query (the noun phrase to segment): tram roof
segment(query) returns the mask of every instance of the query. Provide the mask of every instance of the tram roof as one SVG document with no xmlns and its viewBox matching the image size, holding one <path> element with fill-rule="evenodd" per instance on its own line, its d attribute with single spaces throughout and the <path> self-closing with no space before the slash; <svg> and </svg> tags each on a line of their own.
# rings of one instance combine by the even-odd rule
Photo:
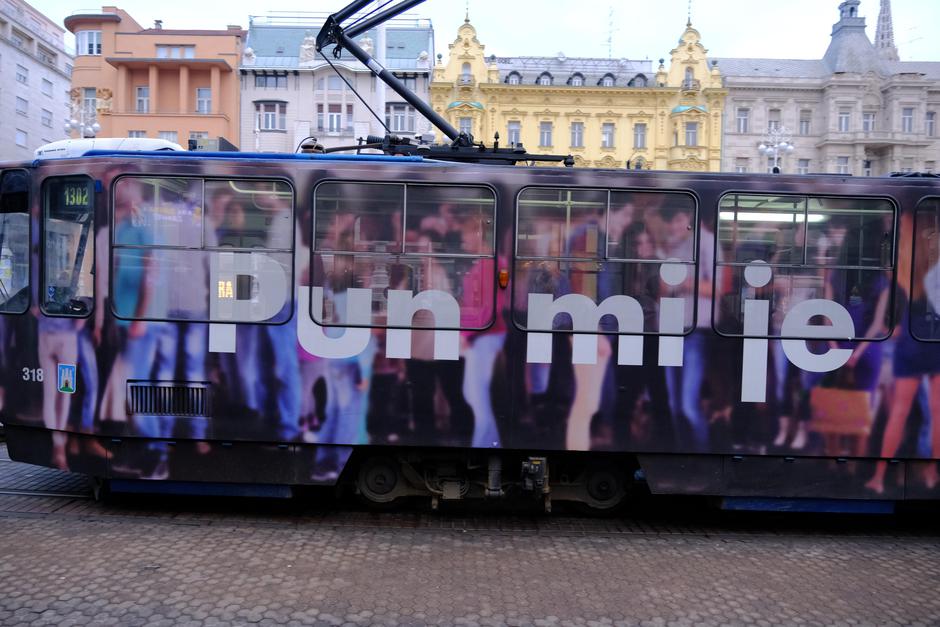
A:
<svg viewBox="0 0 940 627">
<path fill-rule="evenodd" d="M 212 160 L 237 161 L 249 160 L 256 161 L 345 161 L 368 162 L 417 162 L 440 163 L 434 160 L 427 160 L 420 156 L 360 155 L 338 154 L 271 153 L 172 151 L 137 151 L 115 150 L 91 150 L 71 158 L 102 157 L 124 157 L 166 159 L 186 159 L 199 161 Z M 35 163 L 46 161 L 46 159 L 35 159 Z"/>
</svg>

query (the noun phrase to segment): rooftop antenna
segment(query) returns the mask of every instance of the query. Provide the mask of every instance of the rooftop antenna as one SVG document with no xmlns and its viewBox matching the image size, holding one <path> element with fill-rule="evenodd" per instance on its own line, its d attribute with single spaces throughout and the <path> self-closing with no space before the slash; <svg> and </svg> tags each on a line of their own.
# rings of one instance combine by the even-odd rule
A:
<svg viewBox="0 0 940 627">
<path fill-rule="evenodd" d="M 615 28 L 614 15 L 614 10 L 612 4 L 609 7 L 609 12 L 608 23 L 609 25 L 607 41 L 608 53 L 608 59 L 612 58 L 612 53 L 614 33 L 618 30 Z"/>
</svg>

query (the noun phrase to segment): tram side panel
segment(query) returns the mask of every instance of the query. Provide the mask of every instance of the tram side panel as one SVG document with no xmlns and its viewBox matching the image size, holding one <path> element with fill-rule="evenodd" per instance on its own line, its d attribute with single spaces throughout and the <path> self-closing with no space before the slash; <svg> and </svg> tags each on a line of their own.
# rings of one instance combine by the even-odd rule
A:
<svg viewBox="0 0 940 627">
<path fill-rule="evenodd" d="M 932 381 L 932 327 L 931 280 L 936 239 L 897 238 L 936 217 L 936 202 L 906 214 L 884 198 L 835 198 L 835 194 L 738 192 L 704 204 L 666 175 L 644 179 L 645 189 L 622 189 L 613 177 L 574 171 L 532 186 L 512 172 L 496 187 L 448 178 L 448 184 L 403 183 L 400 169 L 372 163 L 360 178 L 341 168 L 320 168 L 316 185 L 298 185 L 298 178 L 214 164 L 208 173 L 173 174 L 142 158 L 128 177 L 116 166 L 84 180 L 72 174 L 33 184 L 33 307 L 4 315 L 5 421 L 14 458 L 98 474 L 138 478 L 302 483 L 335 481 L 354 446 L 367 445 L 639 453 L 656 490 L 674 492 L 778 494 L 792 489 L 772 480 L 785 475 L 808 495 L 857 496 L 867 489 L 895 497 L 897 471 L 874 462 L 834 460 L 875 456 L 933 459 L 928 402 L 912 402 L 905 415 L 894 393 L 914 377 Z M 934 464 L 906 468 L 908 487 L 929 495 Z M 92 247 L 97 264 L 85 263 Z"/>
</svg>

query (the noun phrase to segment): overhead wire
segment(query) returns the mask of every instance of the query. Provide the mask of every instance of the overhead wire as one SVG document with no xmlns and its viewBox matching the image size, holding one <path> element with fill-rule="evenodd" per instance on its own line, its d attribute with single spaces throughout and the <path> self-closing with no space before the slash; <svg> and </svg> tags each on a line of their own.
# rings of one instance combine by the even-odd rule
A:
<svg viewBox="0 0 940 627">
<path fill-rule="evenodd" d="M 378 11 L 384 9 L 387 5 L 391 4 L 394 0 L 387 0 L 383 4 L 365 13 L 359 17 L 350 24 L 343 28 L 349 28 L 356 25 L 363 20 L 371 16 Z"/>
</svg>

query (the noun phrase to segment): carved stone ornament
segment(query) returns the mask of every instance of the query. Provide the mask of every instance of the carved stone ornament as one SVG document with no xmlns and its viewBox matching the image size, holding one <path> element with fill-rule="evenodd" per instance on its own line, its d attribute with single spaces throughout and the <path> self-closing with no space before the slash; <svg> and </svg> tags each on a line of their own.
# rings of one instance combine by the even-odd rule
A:
<svg viewBox="0 0 940 627">
<path fill-rule="evenodd" d="M 316 58 L 316 39 L 314 35 L 308 32 L 305 36 L 301 44 L 299 52 L 299 63 L 308 63 L 314 61 Z"/>
<path fill-rule="evenodd" d="M 96 108 L 98 112 L 110 112 L 112 108 L 113 95 L 111 89 L 107 88 L 102 88 L 97 90 L 96 95 Z"/>
</svg>

